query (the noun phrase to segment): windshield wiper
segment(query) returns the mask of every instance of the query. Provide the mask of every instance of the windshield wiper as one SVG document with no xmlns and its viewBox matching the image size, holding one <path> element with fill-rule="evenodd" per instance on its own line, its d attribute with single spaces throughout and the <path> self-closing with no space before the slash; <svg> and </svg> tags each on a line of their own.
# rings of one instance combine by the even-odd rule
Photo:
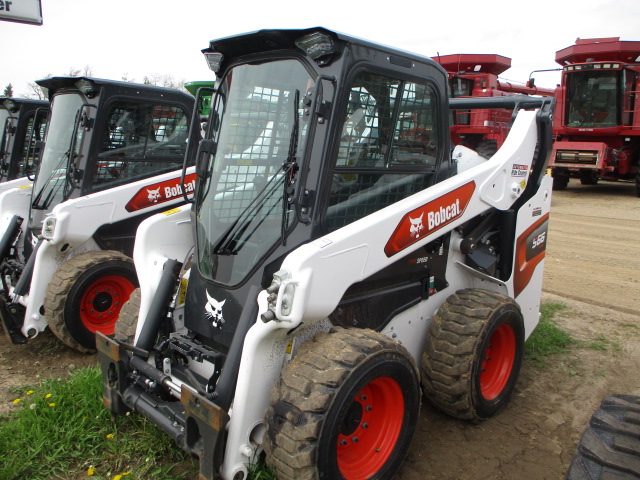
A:
<svg viewBox="0 0 640 480">
<path fill-rule="evenodd" d="M 65 160 L 69 158 L 70 151 L 66 151 L 58 163 L 55 167 L 43 186 L 38 192 L 35 196 L 32 202 L 32 208 L 39 210 L 46 210 L 48 207 L 52 197 L 59 190 L 59 186 L 51 189 L 47 195 L 47 196 L 42 204 L 39 204 L 41 198 L 44 192 L 47 188 L 53 179 Z"/>
<path fill-rule="evenodd" d="M 215 254 L 222 255 L 232 255 L 237 253 L 232 246 L 233 241 L 238 234 L 243 232 L 248 228 L 249 224 L 239 222 L 248 217 L 263 206 L 266 201 L 276 191 L 277 185 L 274 181 L 279 175 L 276 173 L 240 214 L 237 218 L 225 231 L 213 250 Z M 282 177 L 284 181 L 283 204 L 283 208 L 281 224 L 281 232 L 282 244 L 286 246 L 286 217 L 288 204 L 288 200 L 291 196 L 289 189 L 289 181 L 297 166 L 296 158 L 298 141 L 299 127 L 298 107 L 300 92 L 297 88 L 294 95 L 293 110 L 293 123 L 286 163 L 282 166 Z M 273 183 L 273 187 L 266 191 Z M 241 225 L 240 229 L 237 225 Z M 262 198 L 260 202 L 257 201 Z"/>
<path fill-rule="evenodd" d="M 281 241 L 283 246 L 286 246 L 286 224 L 288 207 L 291 199 L 291 204 L 295 190 L 291 181 L 295 172 L 294 167 L 298 168 L 296 160 L 298 143 L 299 129 L 299 122 L 298 109 L 300 92 L 297 88 L 294 95 L 293 116 L 293 125 L 287 158 L 287 166 L 289 167 L 285 176 L 282 211 L 281 224 Z M 291 176 L 288 178 L 291 171 Z"/>
<path fill-rule="evenodd" d="M 278 186 L 278 183 L 274 181 L 280 176 L 277 171 L 267 182 L 265 186 L 260 191 L 242 211 L 231 225 L 226 229 L 213 249 L 214 253 L 220 255 L 232 255 L 238 253 L 231 247 L 234 239 L 240 231 L 239 225 L 242 226 L 245 218 L 250 217 L 252 214 L 263 206 L 267 199 L 269 199 Z M 282 178 L 286 179 L 289 172 L 294 165 L 284 163 L 283 168 Z M 241 229 L 244 231 L 248 226 L 248 224 Z"/>
</svg>

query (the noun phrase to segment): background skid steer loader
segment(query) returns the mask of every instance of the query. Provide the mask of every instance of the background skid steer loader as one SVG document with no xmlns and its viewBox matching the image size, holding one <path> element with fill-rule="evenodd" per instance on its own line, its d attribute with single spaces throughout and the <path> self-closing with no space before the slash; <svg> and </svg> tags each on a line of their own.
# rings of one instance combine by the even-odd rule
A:
<svg viewBox="0 0 640 480">
<path fill-rule="evenodd" d="M 0 97 L 0 192 L 13 188 L 29 185 L 33 182 L 39 158 L 41 144 L 45 134 L 49 108 L 49 102 L 42 100 Z"/>
<path fill-rule="evenodd" d="M 83 77 L 55 77 L 36 82 L 48 90 L 51 101 L 51 115 L 41 162 L 33 188 L 10 190 L 0 196 L 0 227 L 3 233 L 0 251 L 2 284 L 0 311 L 5 329 L 15 343 L 22 343 L 48 326 L 68 345 L 82 351 L 94 350 L 96 330 L 112 335 L 119 310 L 138 284 L 131 257 L 136 228 L 143 219 L 173 204 L 184 201 L 181 185 L 193 192 L 195 181 L 193 170 L 181 181 L 181 169 L 187 144 L 189 123 L 193 112 L 194 99 L 190 94 L 173 89 Z"/>
<path fill-rule="evenodd" d="M 97 344 L 103 373 L 105 406 L 118 415 L 135 409 L 175 439 L 180 447 L 200 458 L 201 478 L 243 479 L 248 466 L 263 449 L 279 478 L 390 478 L 400 466 L 417 425 L 422 387 L 431 402 L 452 415 L 476 421 L 495 415 L 508 401 L 518 377 L 525 339 L 537 325 L 552 182 L 545 174 L 554 99 L 491 98 L 484 103 L 447 99 L 447 73 L 432 60 L 314 27 L 307 30 L 268 30 L 212 42 L 204 53 L 218 80 L 206 132 L 197 152 L 195 202 L 145 220 L 139 227 L 133 253 L 140 284 L 120 313 L 114 340 L 98 333 Z M 520 110 L 503 147 L 489 161 L 463 146 L 451 152 L 448 121 L 450 104 L 458 108 L 532 107 Z"/>
</svg>

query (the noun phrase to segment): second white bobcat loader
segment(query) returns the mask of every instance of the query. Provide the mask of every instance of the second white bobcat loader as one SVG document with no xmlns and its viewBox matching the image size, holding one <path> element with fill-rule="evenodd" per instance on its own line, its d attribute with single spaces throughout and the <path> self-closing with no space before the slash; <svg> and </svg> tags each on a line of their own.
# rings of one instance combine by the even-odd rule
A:
<svg viewBox="0 0 640 480">
<path fill-rule="evenodd" d="M 509 401 L 519 375 L 525 339 L 538 323 L 552 180 L 544 174 L 551 138 L 553 99 L 493 98 L 485 106 L 516 108 L 517 116 L 502 148 L 488 161 L 467 148 L 450 148 L 449 108 L 482 108 L 479 103 L 448 100 L 446 72 L 432 60 L 319 28 L 304 30 L 268 30 L 212 42 L 204 52 L 217 77 L 217 89 L 205 136 L 198 149 L 194 203 L 145 220 L 138 229 L 133 257 L 141 284 L 121 311 L 114 339 L 98 334 L 97 342 L 103 374 L 105 406 L 115 413 L 138 411 L 175 439 L 180 447 L 200 458 L 200 479 L 242 480 L 262 450 L 279 479 L 390 479 L 398 470 L 416 429 L 422 394 L 448 414 L 475 421 L 492 417 Z"/>
<path fill-rule="evenodd" d="M 85 77 L 55 77 L 37 81 L 39 85 L 48 89 L 51 100 L 51 113 L 41 160 L 33 187 L 13 189 L 0 195 L 0 314 L 5 328 L 14 343 L 23 343 L 49 326 L 64 343 L 81 351 L 95 350 L 95 331 L 112 334 L 121 307 L 139 283 L 131 257 L 136 229 L 143 219 L 172 205 L 184 202 L 183 194 L 193 193 L 195 185 L 193 167 L 181 175 L 189 128 L 194 109 L 194 96 L 174 89 Z"/>
</svg>

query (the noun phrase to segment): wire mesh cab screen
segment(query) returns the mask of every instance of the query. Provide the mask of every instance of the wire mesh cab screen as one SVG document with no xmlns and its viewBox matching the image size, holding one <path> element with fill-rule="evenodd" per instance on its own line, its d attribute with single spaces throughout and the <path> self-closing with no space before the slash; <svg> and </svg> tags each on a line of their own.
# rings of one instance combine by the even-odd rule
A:
<svg viewBox="0 0 640 480">
<path fill-rule="evenodd" d="M 354 79 L 348 102 L 332 180 L 326 224 L 330 232 L 411 195 L 431 185 L 434 181 L 439 148 L 437 128 L 437 107 L 435 91 L 429 85 L 405 81 L 368 72 L 362 72 Z"/>
<path fill-rule="evenodd" d="M 282 236 L 295 217 L 286 201 L 286 187 L 295 171 L 285 171 L 285 165 L 293 161 L 295 156 L 292 145 L 300 145 L 298 151 L 302 150 L 308 129 L 301 98 L 314 83 L 304 66 L 298 60 L 279 60 L 260 64 L 247 64 L 234 67 L 220 84 L 213 108 L 211 134 L 217 146 L 215 154 L 209 160 L 209 172 L 199 191 L 197 205 L 198 250 L 200 270 L 204 275 L 222 283 L 233 285 L 239 283 Z"/>
<path fill-rule="evenodd" d="M 104 132 L 102 132 L 102 141 L 95 172 L 93 178 L 94 190 L 99 190 L 181 168 L 187 144 L 188 128 L 188 116 L 182 108 L 176 106 L 143 104 L 131 102 L 120 101 L 113 104 L 110 108 Z"/>
</svg>

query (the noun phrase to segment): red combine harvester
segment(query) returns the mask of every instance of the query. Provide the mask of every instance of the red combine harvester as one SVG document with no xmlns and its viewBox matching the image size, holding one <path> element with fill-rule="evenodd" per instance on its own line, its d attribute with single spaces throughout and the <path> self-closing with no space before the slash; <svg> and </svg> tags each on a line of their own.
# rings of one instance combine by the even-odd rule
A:
<svg viewBox="0 0 640 480">
<path fill-rule="evenodd" d="M 640 197 L 640 171 L 637 164 L 640 159 L 640 69 L 640 41 L 620 41 L 619 36 L 609 38 L 577 39 L 575 44 L 556 52 L 556 62 L 563 66 L 562 81 L 558 91 L 554 130 L 555 142 L 550 162 L 554 179 L 553 188 L 560 191 L 566 187 L 571 177 L 579 178 L 582 184 L 595 185 L 600 179 L 614 181 L 635 179 L 637 193 Z"/>
<path fill-rule="evenodd" d="M 523 84 L 515 84 L 502 80 L 497 77 L 511 67 L 511 58 L 493 54 L 454 54 L 433 57 L 447 72 L 449 77 L 450 95 L 454 97 L 492 97 L 519 94 L 553 96 L 554 90 L 527 86 Z M 509 131 L 512 121 L 511 113 L 503 109 L 476 109 L 454 111 L 454 117 L 451 126 L 451 137 L 454 145 L 461 144 L 475 150 L 482 155 L 489 157 L 500 148 Z"/>
</svg>

